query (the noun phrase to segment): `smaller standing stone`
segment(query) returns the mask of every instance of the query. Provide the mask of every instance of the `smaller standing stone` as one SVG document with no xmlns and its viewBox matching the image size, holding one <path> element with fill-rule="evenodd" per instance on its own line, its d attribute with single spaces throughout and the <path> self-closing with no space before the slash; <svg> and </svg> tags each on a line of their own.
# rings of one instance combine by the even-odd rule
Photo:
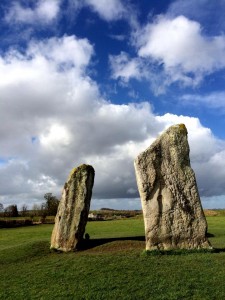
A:
<svg viewBox="0 0 225 300">
<path fill-rule="evenodd" d="M 51 238 L 51 249 L 55 249 L 61 251 L 68 252 L 77 250 L 81 241 L 82 241 L 85 230 L 85 228 L 88 218 L 88 216 L 92 194 L 92 189 L 94 182 L 94 178 L 95 172 L 92 166 L 83 164 L 83 165 L 73 169 L 70 174 L 68 179 L 64 186 L 60 203 L 59 205 Z"/>
<path fill-rule="evenodd" d="M 141 199 L 145 226 L 146 246 L 146 250 L 152 250 L 157 249 L 161 250 L 174 249 L 191 249 L 212 248 L 207 238 L 207 224 L 201 204 L 194 172 L 190 166 L 189 151 L 189 147 L 187 139 L 187 130 L 184 124 L 179 124 L 170 127 L 147 149 L 137 157 L 134 164 L 136 173 L 138 187 Z"/>
</svg>

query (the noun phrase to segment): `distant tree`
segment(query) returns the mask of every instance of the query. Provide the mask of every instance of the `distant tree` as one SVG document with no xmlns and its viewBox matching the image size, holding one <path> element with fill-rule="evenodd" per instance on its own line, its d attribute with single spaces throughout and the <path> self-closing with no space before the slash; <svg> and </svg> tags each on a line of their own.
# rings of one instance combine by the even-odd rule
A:
<svg viewBox="0 0 225 300">
<path fill-rule="evenodd" d="M 26 216 L 28 212 L 27 205 L 25 204 L 23 204 L 21 208 L 21 214 L 24 218 Z"/>
<path fill-rule="evenodd" d="M 39 214 L 41 217 L 42 222 L 44 223 L 45 220 L 48 214 L 48 212 L 46 208 L 46 204 L 44 203 L 42 203 L 40 207 L 40 213 Z"/>
<path fill-rule="evenodd" d="M 34 203 L 30 212 L 31 219 L 32 218 L 35 216 L 40 216 L 41 214 L 42 205 L 35 204 Z"/>
<path fill-rule="evenodd" d="M 7 217 L 18 217 L 18 212 L 17 205 L 11 205 L 7 207 L 6 207 L 4 211 L 4 215 Z"/>
<path fill-rule="evenodd" d="M 51 194 L 53 193 L 46 193 L 44 196 L 44 197 L 46 201 L 46 203 L 44 204 L 47 215 L 55 216 L 57 213 L 59 202 L 59 201 L 56 197 Z"/>
<path fill-rule="evenodd" d="M 19 213 L 18 215 L 18 210 L 17 205 L 11 205 L 11 211 L 12 217 L 18 217 Z"/>
<path fill-rule="evenodd" d="M 2 203 L 0 203 L 0 216 L 2 216 L 4 212 L 4 207 Z"/>
</svg>

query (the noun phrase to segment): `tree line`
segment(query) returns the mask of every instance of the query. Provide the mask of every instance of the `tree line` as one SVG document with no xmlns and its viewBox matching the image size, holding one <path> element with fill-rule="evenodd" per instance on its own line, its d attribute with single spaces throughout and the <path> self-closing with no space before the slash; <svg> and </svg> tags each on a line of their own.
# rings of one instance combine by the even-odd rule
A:
<svg viewBox="0 0 225 300">
<path fill-rule="evenodd" d="M 4 217 L 16 217 L 20 216 L 24 217 L 29 216 L 29 217 L 40 216 L 45 218 L 47 216 L 55 216 L 57 212 L 59 201 L 52 193 L 46 193 L 44 196 L 45 202 L 39 205 L 35 204 L 33 206 L 30 210 L 28 210 L 28 206 L 26 204 L 22 205 L 22 206 L 19 212 L 17 205 L 16 204 L 10 205 L 4 208 L 3 204 L 1 202 L 0 205 L 0 215 Z"/>
</svg>

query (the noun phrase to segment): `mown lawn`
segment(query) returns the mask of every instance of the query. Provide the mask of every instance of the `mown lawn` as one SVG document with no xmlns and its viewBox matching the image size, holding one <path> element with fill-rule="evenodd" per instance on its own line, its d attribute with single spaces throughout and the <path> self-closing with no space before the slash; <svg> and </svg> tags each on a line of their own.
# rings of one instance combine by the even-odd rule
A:
<svg viewBox="0 0 225 300">
<path fill-rule="evenodd" d="M 49 247 L 49 242 L 53 225 L 43 225 L 12 229 L 0 229 L 0 299 L 129 299 L 207 299 L 212 300 L 225 299 L 225 216 L 217 216 L 207 218 L 209 227 L 210 239 L 213 246 L 218 249 L 217 253 L 201 253 L 177 255 L 165 255 L 149 256 L 143 255 L 145 244 L 143 237 L 144 232 L 142 219 L 131 219 L 111 221 L 89 222 L 87 226 L 87 231 L 91 237 L 89 248 L 79 252 L 66 254 L 50 252 Z"/>
</svg>

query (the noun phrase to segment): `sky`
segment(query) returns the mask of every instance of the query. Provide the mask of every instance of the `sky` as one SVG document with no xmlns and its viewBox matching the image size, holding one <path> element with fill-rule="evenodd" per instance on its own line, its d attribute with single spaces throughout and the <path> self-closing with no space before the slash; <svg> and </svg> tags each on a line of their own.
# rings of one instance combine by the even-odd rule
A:
<svg viewBox="0 0 225 300">
<path fill-rule="evenodd" d="M 225 18 L 225 0 L 177 0 L 173 1 L 157 0 L 0 0 L 0 7 L 0 201 L 5 207 L 16 203 L 20 209 L 24 203 L 29 206 L 44 202 L 44 194 L 49 192 L 60 197 L 63 186 L 71 169 L 83 163 L 91 164 L 95 169 L 95 181 L 91 209 L 106 207 L 117 209 L 140 209 L 141 205 L 137 188 L 133 163 L 136 156 L 150 145 L 160 133 L 173 124 L 184 123 L 188 130 L 191 165 L 195 172 L 203 208 L 225 208 Z"/>
</svg>

